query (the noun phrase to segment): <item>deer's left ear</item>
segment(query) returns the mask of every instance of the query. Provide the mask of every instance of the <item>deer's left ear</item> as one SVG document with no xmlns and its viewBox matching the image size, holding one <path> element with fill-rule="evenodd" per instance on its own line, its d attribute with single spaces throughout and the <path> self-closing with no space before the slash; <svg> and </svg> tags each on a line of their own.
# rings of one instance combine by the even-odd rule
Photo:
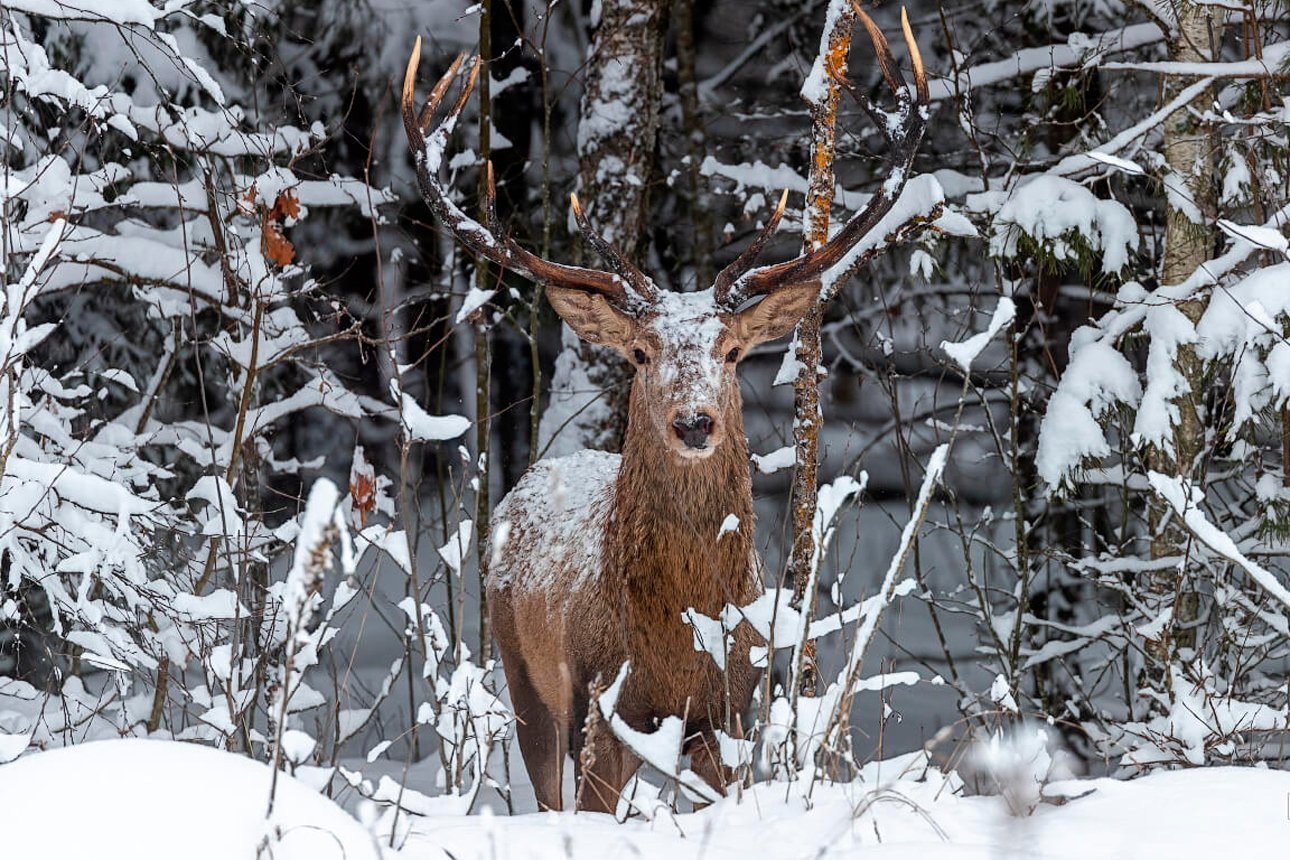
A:
<svg viewBox="0 0 1290 860">
<path fill-rule="evenodd" d="M 749 348 L 757 344 L 779 338 L 791 332 L 819 295 L 819 282 L 810 281 L 780 289 L 768 295 L 757 304 L 735 315 L 732 328 L 737 337 Z"/>
</svg>

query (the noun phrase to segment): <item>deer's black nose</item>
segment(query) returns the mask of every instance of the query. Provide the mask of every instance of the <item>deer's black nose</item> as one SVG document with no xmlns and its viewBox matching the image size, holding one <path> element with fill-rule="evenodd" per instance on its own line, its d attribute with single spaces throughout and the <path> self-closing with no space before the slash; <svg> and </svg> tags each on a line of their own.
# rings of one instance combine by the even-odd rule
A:
<svg viewBox="0 0 1290 860">
<path fill-rule="evenodd" d="M 709 415 L 701 413 L 693 417 L 688 418 L 676 417 L 672 423 L 676 436 L 689 448 L 700 450 L 706 448 L 714 427 L 713 419 Z"/>
</svg>

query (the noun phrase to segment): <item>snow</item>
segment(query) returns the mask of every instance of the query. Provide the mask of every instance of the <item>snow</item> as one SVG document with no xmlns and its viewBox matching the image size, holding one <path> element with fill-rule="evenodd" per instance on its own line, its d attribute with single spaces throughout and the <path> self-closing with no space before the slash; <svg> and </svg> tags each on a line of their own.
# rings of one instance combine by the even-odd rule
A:
<svg viewBox="0 0 1290 860">
<path fill-rule="evenodd" d="M 763 474 L 771 474 L 793 466 L 796 461 L 796 450 L 794 446 L 784 446 L 764 455 L 751 454 L 751 459 L 758 471 Z"/>
<path fill-rule="evenodd" d="M 1129 174 L 1141 176 L 1145 174 L 1143 168 L 1134 162 L 1114 155 L 1097 151 L 1091 151 L 1087 154 L 1092 159 Z"/>
<path fill-rule="evenodd" d="M 596 451 L 582 451 L 565 457 L 544 459 L 533 466 L 499 504 L 494 514 L 494 539 L 490 579 L 499 586 L 514 583 L 520 589 L 547 590 L 557 572 L 565 570 L 575 573 L 574 589 L 600 574 L 601 542 L 620 463 L 619 455 Z M 531 564 L 533 557 L 542 559 L 542 565 Z"/>
<path fill-rule="evenodd" d="M 1181 478 L 1167 476 L 1156 472 L 1149 472 L 1148 477 L 1152 487 L 1183 519 L 1190 531 L 1208 547 L 1216 553 L 1240 566 L 1258 585 L 1290 610 L 1290 591 L 1269 571 L 1247 558 L 1237 547 L 1232 538 L 1208 521 L 1200 506 L 1206 496 L 1203 491 Z"/>
<path fill-rule="evenodd" d="M 121 25 L 140 25 L 150 29 L 165 13 L 155 8 L 146 0 L 76 0 L 70 3 L 59 0 L 5 0 L 4 7 L 17 11 L 35 14 L 54 19 L 71 19 L 100 20 Z"/>
<path fill-rule="evenodd" d="M 1037 727 L 1028 739 L 995 740 L 974 757 L 981 767 L 992 767 L 1011 783 L 1005 796 L 967 795 L 959 778 L 930 767 L 922 753 L 865 766 L 860 779 L 844 784 L 819 783 L 808 787 L 763 782 L 690 815 L 661 809 L 620 824 L 606 815 L 565 812 L 511 816 L 435 817 L 416 820 L 400 856 L 413 860 L 439 860 L 446 852 L 457 860 L 575 860 L 610 857 L 668 858 L 672 860 L 798 860 L 805 857 L 860 857 L 887 860 L 987 860 L 1004 857 L 1074 860 L 1169 857 L 1173 860 L 1211 860 L 1215 857 L 1275 857 L 1284 845 L 1290 773 L 1254 768 L 1208 768 L 1156 773 L 1136 780 L 1040 780 L 1054 773 Z"/>
<path fill-rule="evenodd" d="M 8 858 L 129 858 L 133 860 L 167 860 L 180 856 L 193 860 L 257 860 L 257 848 L 268 833 L 279 833 L 270 844 L 274 860 L 357 860 L 382 856 L 374 838 L 336 804 L 286 774 L 279 775 L 272 819 L 265 821 L 271 773 L 266 765 L 246 757 L 200 745 L 168 741 L 129 739 L 94 742 L 32 754 L 0 767 L 0 809 L 4 809 L 3 850 Z"/>
<path fill-rule="evenodd" d="M 1104 54 L 1111 51 L 1123 51 L 1163 41 L 1166 35 L 1155 23 L 1141 23 L 1107 31 L 1092 39 L 1078 33 L 1072 34 L 1067 43 L 1022 49 L 1004 59 L 980 64 L 960 71 L 957 80 L 933 77 L 929 82 L 931 101 L 957 98 L 958 92 L 988 86 L 1043 70 L 1074 66 L 1084 61 L 1087 56 Z"/>
<path fill-rule="evenodd" d="M 624 60 L 616 60 L 599 65 L 600 75 L 594 98 L 586 98 L 577 131 L 577 152 L 588 153 L 602 145 L 603 141 L 634 127 L 637 108 L 645 98 L 640 91 L 645 85 L 632 64 Z"/>
<path fill-rule="evenodd" d="M 827 67 L 830 44 L 845 16 L 851 17 L 850 0 L 829 0 L 821 30 L 820 42 L 816 57 L 808 74 L 801 87 L 800 96 L 809 105 L 820 106 L 826 103 L 829 87 L 829 71 Z"/>
<path fill-rule="evenodd" d="M 1280 230 L 1254 225 L 1240 225 L 1225 219 L 1218 219 L 1217 224 L 1223 231 L 1234 238 L 1241 239 L 1260 248 L 1277 251 L 1290 257 L 1290 242 Z M 1243 165 L 1243 161 L 1236 162 Z"/>
<path fill-rule="evenodd" d="M 437 548 L 437 552 L 454 575 L 460 576 L 462 569 L 462 562 L 469 548 L 473 532 L 473 521 L 469 519 L 463 519 L 459 524 L 456 531 L 445 544 Z"/>
<path fill-rule="evenodd" d="M 615 680 L 601 695 L 597 701 L 600 710 L 615 736 L 627 746 L 645 763 L 661 773 L 676 779 L 691 796 L 706 802 L 716 801 L 720 796 L 689 769 L 680 770 L 679 765 L 685 734 L 685 724 L 681 717 L 673 715 L 665 717 L 654 732 L 645 732 L 634 729 L 615 711 L 617 701 L 630 670 L 630 664 L 624 663 Z"/>
<path fill-rule="evenodd" d="M 611 442 L 610 434 L 601 429 L 610 424 L 610 408 L 606 394 L 588 372 L 589 364 L 579 356 L 582 349 L 595 349 L 580 343 L 576 334 L 566 325 L 562 325 L 562 349 L 556 358 L 548 405 L 542 414 L 539 426 L 539 450 L 547 456 L 560 457 L 573 454 L 585 447 L 604 447 Z"/>
<path fill-rule="evenodd" d="M 717 538 L 718 540 L 727 533 L 734 533 L 738 531 L 740 524 L 740 520 L 738 516 L 732 513 L 727 515 L 723 520 L 719 528 Z"/>
<path fill-rule="evenodd" d="M 396 379 L 391 379 L 391 389 L 399 406 L 399 414 L 408 439 L 413 442 L 432 442 L 452 440 L 464 434 L 472 425 L 469 419 L 458 415 L 432 416 L 423 409 L 410 394 L 401 390 Z"/>
<path fill-rule="evenodd" d="M 1110 453 L 1110 446 L 1097 419 L 1114 404 L 1136 405 L 1141 395 L 1141 389 L 1135 369 L 1120 352 L 1105 342 L 1095 340 L 1079 345 L 1076 337 L 1073 341 L 1070 362 L 1050 400 L 1040 428 L 1036 465 L 1040 477 L 1051 487 L 1056 488 L 1067 474 L 1087 460 L 1105 457 Z"/>
<path fill-rule="evenodd" d="M 328 478 L 319 478 L 313 484 L 301 519 L 294 552 L 293 564 L 287 575 L 283 591 L 284 614 L 290 630 L 297 634 L 301 632 L 312 611 L 313 606 L 321 600 L 322 577 L 332 564 L 332 542 L 338 534 L 347 535 L 346 524 L 339 508 L 340 494 L 336 485 Z"/>
<path fill-rule="evenodd" d="M 1204 76 L 1238 78 L 1243 77 L 1258 78 L 1274 73 L 1283 66 L 1290 54 L 1290 42 L 1279 42 L 1264 47 L 1261 57 L 1232 62 L 1109 62 L 1101 64 L 1101 69 L 1108 71 L 1139 71 L 1196 77 Z"/>
<path fill-rule="evenodd" d="M 1257 269 L 1222 289 L 1214 291 L 1194 331 L 1198 354 L 1208 361 L 1231 360 L 1235 406 L 1233 434 L 1255 418 L 1269 405 L 1281 405 L 1290 393 L 1290 376 L 1285 373 L 1284 360 L 1290 354 L 1282 334 L 1283 321 L 1290 317 L 1290 298 L 1285 287 L 1290 274 L 1290 261 Z"/>
<path fill-rule="evenodd" d="M 1117 201 L 1102 200 L 1077 183 L 1059 176 L 1043 175 L 1015 188 L 1005 199 L 1001 192 L 985 192 L 969 196 L 968 203 L 970 209 L 994 212 L 990 241 L 990 255 L 1011 259 L 1019 255 L 1018 239 L 1024 234 L 1043 246 L 1046 252 L 1058 260 L 1075 259 L 1076 253 L 1075 242 L 1082 241 L 1091 249 L 1102 253 L 1101 271 L 1110 274 L 1120 272 L 1128 264 L 1129 255 L 1138 245 L 1137 227 L 1129 210 Z"/>
<path fill-rule="evenodd" d="M 1008 326 L 1014 318 L 1016 309 L 1013 300 L 1007 297 L 1000 297 L 986 330 L 958 343 L 943 340 L 940 345 L 942 350 L 959 365 L 964 374 L 971 374 L 972 364 L 998 332 Z"/>
<path fill-rule="evenodd" d="M 1174 304 L 1164 303 L 1148 308 L 1142 328 L 1150 337 L 1146 366 L 1146 381 L 1133 426 L 1134 441 L 1146 441 L 1157 445 L 1171 455 L 1174 449 L 1173 428 L 1177 422 L 1179 414 L 1177 401 L 1192 390 L 1186 377 L 1179 371 L 1176 359 L 1180 347 L 1198 342 L 1196 328 L 1188 317 Z"/>
<path fill-rule="evenodd" d="M 931 175 L 921 174 L 908 179 L 895 203 L 870 231 L 848 250 L 841 260 L 821 275 L 821 296 L 831 295 L 837 283 L 851 274 L 858 260 L 866 254 L 882 246 L 897 229 L 916 218 L 928 216 L 945 204 L 945 194 L 938 181 Z M 975 235 L 975 230 L 960 216 L 945 212 L 936 223 L 950 232 L 959 235 Z M 953 216 L 942 226 L 947 214 Z"/>
<path fill-rule="evenodd" d="M 724 672 L 726 667 L 726 658 L 733 643 L 733 636 L 728 633 L 738 622 L 737 618 L 728 618 L 725 612 L 720 619 L 709 617 L 691 607 L 682 612 L 682 621 L 693 629 L 693 642 L 695 651 L 706 652 L 711 656 L 719 670 Z"/>
<path fill-rule="evenodd" d="M 477 310 L 485 305 L 495 295 L 496 289 L 483 290 L 472 287 L 465 298 L 454 319 L 454 324 L 459 325 L 465 321 Z"/>
<path fill-rule="evenodd" d="M 1094 154 L 1113 154 L 1126 148 L 1159 127 L 1164 119 L 1209 92 L 1214 81 L 1213 77 L 1205 77 L 1185 87 L 1168 103 L 1151 115 L 1123 130 L 1090 152 L 1068 156 L 1047 172 L 1052 177 L 1070 176 L 1094 167 L 1099 163 Z"/>
</svg>

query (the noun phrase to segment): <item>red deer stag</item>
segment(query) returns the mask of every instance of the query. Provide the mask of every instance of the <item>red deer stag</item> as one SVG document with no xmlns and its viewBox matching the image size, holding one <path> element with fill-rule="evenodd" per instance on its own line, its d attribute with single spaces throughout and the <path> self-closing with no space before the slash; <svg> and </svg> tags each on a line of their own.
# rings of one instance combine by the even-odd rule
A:
<svg viewBox="0 0 1290 860">
<path fill-rule="evenodd" d="M 420 39 L 407 65 L 401 108 L 422 195 L 435 214 L 470 251 L 545 287 L 550 305 L 582 339 L 614 348 L 635 366 L 622 455 L 588 451 L 535 464 L 495 510 L 493 559 L 486 590 L 517 721 L 518 740 L 541 807 L 561 810 L 562 769 L 568 753 L 580 772 L 591 683 L 612 681 L 626 661 L 631 666 L 615 707 L 624 721 L 637 731 L 652 731 L 661 719 L 674 715 L 685 718 L 686 746 L 695 773 L 723 793 L 730 773 L 720 760 L 715 734 L 748 708 L 761 671 L 750 663 L 749 651 L 760 639 L 746 622 L 735 630 L 724 674 L 707 652 L 697 651 L 682 614 L 690 608 L 714 617 L 728 604 L 746 605 L 763 592 L 761 563 L 756 551 L 748 453 L 736 365 L 755 345 L 789 334 L 819 294 L 819 282 L 890 210 L 902 189 L 927 117 L 928 83 L 906 18 L 902 23 L 914 70 L 916 97 L 912 98 L 881 31 L 860 11 L 885 78 L 899 100 L 896 113 L 888 116 L 847 85 L 888 141 L 889 180 L 827 243 L 786 262 L 754 268 L 756 256 L 773 234 L 783 213 L 785 196 L 755 241 L 703 291 L 683 294 L 660 289 L 592 227 L 574 196 L 571 206 L 580 231 L 611 272 L 551 263 L 518 246 L 497 224 L 491 166 L 486 164 L 485 224 L 473 220 L 456 205 L 437 178 L 445 146 L 479 72 L 479 59 L 470 64 L 462 90 L 442 123 L 430 130 L 433 116 L 464 63 L 460 55 L 436 85 L 422 110 L 414 105 Z M 614 811 L 620 792 L 641 762 L 603 726 L 591 736 L 587 772 L 578 774 L 580 808 Z M 739 519 L 735 532 L 720 533 L 731 514 Z"/>
</svg>

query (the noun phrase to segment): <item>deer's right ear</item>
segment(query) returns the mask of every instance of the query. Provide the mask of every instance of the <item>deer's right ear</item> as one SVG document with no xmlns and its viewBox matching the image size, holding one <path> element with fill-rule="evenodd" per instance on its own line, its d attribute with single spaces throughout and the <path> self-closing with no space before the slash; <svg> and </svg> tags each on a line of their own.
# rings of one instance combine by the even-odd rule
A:
<svg viewBox="0 0 1290 860">
<path fill-rule="evenodd" d="M 637 326 L 632 317 L 616 308 L 601 294 L 563 287 L 547 286 L 546 295 L 549 302 L 556 312 L 580 338 L 594 344 L 610 346 L 624 352 L 635 338 Z"/>
</svg>

